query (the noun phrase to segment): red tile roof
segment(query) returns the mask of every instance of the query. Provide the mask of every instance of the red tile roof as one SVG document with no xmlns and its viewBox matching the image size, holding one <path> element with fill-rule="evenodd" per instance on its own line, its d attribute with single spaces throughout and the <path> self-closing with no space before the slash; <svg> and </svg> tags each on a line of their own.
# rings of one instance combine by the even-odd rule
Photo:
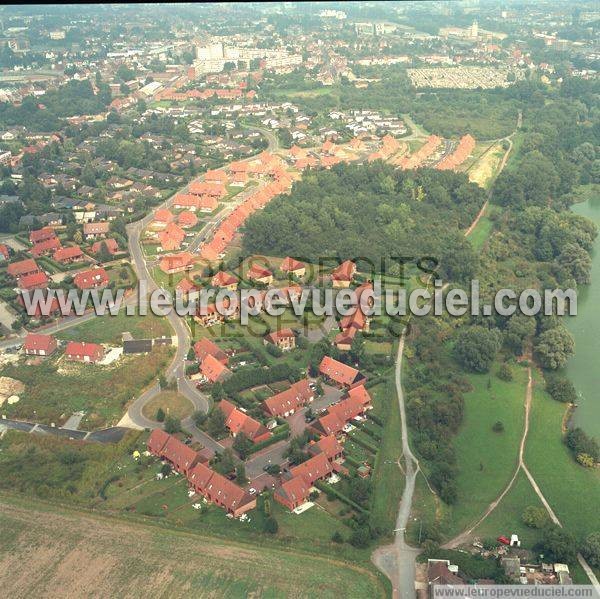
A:
<svg viewBox="0 0 600 599">
<path fill-rule="evenodd" d="M 61 244 L 60 240 L 56 237 L 51 237 L 53 238 L 46 239 L 37 243 L 31 248 L 30 252 L 33 257 L 38 257 L 46 253 L 49 253 L 58 249 L 61 248 Z"/>
<path fill-rule="evenodd" d="M 53 228 L 49 227 L 43 227 L 43 228 L 36 230 L 30 232 L 29 239 L 31 243 L 36 244 L 56 237 L 56 234 Z"/>
<path fill-rule="evenodd" d="M 223 412 L 226 418 L 226 425 L 232 435 L 236 435 L 243 432 L 249 439 L 255 442 L 262 440 L 261 438 L 271 436 L 267 428 L 259 422 L 238 409 L 230 402 L 224 399 L 219 402 L 219 407 Z"/>
<path fill-rule="evenodd" d="M 276 345 L 279 340 L 295 338 L 295 334 L 293 330 L 289 328 L 279 330 L 270 333 L 265 336 L 265 340 L 272 344 Z"/>
<path fill-rule="evenodd" d="M 74 284 L 81 290 L 86 289 L 99 288 L 104 287 L 109 284 L 109 279 L 105 269 L 100 267 L 77 273 L 73 279 Z"/>
<path fill-rule="evenodd" d="M 331 464 L 325 454 L 318 454 L 305 462 L 297 466 L 290 469 L 290 473 L 295 477 L 300 476 L 304 478 L 305 482 L 309 485 L 313 485 L 315 481 L 322 479 L 329 475 L 333 470 Z"/>
<path fill-rule="evenodd" d="M 56 340 L 50 335 L 29 333 L 26 337 L 23 344 L 23 349 L 27 351 L 44 351 L 47 355 L 56 348 Z"/>
<path fill-rule="evenodd" d="M 305 264 L 295 259 L 290 257 L 285 257 L 280 266 L 280 270 L 284 272 L 290 272 L 298 270 L 305 268 Z"/>
<path fill-rule="evenodd" d="M 293 410 L 294 411 L 303 406 L 314 397 L 313 391 L 310 389 L 308 380 L 303 379 L 291 385 L 291 387 L 287 389 L 267 399 L 263 402 L 263 407 L 271 416 L 281 416 Z"/>
<path fill-rule="evenodd" d="M 35 273 L 29 274 L 24 275 L 19 278 L 19 288 L 24 290 L 42 289 L 48 287 L 49 279 L 45 273 L 40 271 Z"/>
<path fill-rule="evenodd" d="M 87 356 L 92 362 L 102 358 L 104 354 L 104 349 L 102 345 L 86 342 L 80 342 L 70 341 L 65 348 L 65 355 L 69 358 L 78 359 L 82 359 Z"/>
<path fill-rule="evenodd" d="M 317 454 L 321 453 L 325 455 L 330 462 L 338 456 L 343 453 L 343 446 L 340 444 L 335 435 L 331 434 L 321 438 L 320 440 L 312 444 L 308 447 L 308 451 L 313 454 Z"/>
<path fill-rule="evenodd" d="M 115 239 L 111 238 L 107 238 L 100 241 L 95 241 L 91 247 L 91 252 L 95 254 L 100 251 L 102 244 L 106 244 L 107 249 L 110 254 L 114 254 L 118 252 L 119 248 L 118 243 Z"/>
<path fill-rule="evenodd" d="M 211 280 L 211 285 L 215 287 L 226 287 L 232 285 L 237 285 L 238 281 L 236 277 L 229 273 L 222 271 L 220 271 L 214 275 Z"/>
<path fill-rule="evenodd" d="M 21 276 L 25 274 L 29 274 L 37 272 L 40 270 L 35 260 L 31 259 L 25 259 L 20 261 L 14 262 L 7 266 L 7 273 L 13 277 L 17 277 Z"/>
<path fill-rule="evenodd" d="M 205 336 L 193 345 L 195 355 L 198 361 L 203 361 L 205 357 L 209 355 L 226 365 L 228 361 L 228 355 L 216 344 Z"/>
<path fill-rule="evenodd" d="M 209 382 L 214 383 L 223 379 L 231 374 L 230 370 L 225 365 L 212 355 L 208 353 L 203 360 L 200 366 L 200 372 L 206 377 Z"/>
<path fill-rule="evenodd" d="M 70 260 L 75 260 L 83 258 L 83 252 L 79 246 L 70 246 L 57 249 L 52 257 L 55 261 L 62 262 Z"/>
<path fill-rule="evenodd" d="M 361 374 L 358 370 L 348 365 L 338 361 L 328 356 L 325 356 L 319 366 L 319 372 L 339 384 L 349 386 L 358 380 Z"/>
</svg>

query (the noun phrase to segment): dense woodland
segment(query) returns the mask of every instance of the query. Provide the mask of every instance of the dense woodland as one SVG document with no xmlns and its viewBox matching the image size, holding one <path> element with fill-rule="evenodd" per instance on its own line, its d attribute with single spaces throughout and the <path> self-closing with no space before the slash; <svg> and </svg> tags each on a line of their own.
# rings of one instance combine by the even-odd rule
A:
<svg viewBox="0 0 600 599">
<path fill-rule="evenodd" d="M 290 255 L 316 262 L 319 258 L 334 257 L 342 260 L 363 257 L 369 260 L 378 268 L 382 257 L 431 256 L 442 262 L 445 274 L 456 280 L 465 280 L 475 270 L 476 258 L 462 232 L 474 218 L 484 201 L 484 190 L 468 181 L 465 175 L 426 169 L 415 172 L 394 170 L 391 166 L 380 163 L 367 166 L 339 164 L 330 171 L 306 172 L 289 195 L 276 198 L 262 211 L 247 220 L 244 239 L 244 249 L 248 254 L 260 253 L 283 256 Z"/>
</svg>

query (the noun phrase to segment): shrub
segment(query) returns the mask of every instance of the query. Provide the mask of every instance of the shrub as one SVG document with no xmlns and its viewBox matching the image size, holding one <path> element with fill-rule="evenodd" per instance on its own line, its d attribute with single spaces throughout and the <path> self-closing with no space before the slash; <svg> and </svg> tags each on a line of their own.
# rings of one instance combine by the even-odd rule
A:
<svg viewBox="0 0 600 599">
<path fill-rule="evenodd" d="M 504 381 L 512 381 L 513 379 L 513 375 L 511 370 L 509 366 L 505 363 L 503 363 L 499 368 L 497 372 L 497 374 L 498 378 Z"/>
<path fill-rule="evenodd" d="M 499 433 L 504 432 L 505 428 L 503 423 L 501 421 L 496 421 L 492 427 L 492 430 L 497 433 Z"/>
</svg>

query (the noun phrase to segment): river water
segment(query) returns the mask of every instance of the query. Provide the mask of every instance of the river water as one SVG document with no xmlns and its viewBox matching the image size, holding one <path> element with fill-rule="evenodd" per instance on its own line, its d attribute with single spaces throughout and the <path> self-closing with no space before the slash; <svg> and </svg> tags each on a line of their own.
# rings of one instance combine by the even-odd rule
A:
<svg viewBox="0 0 600 599">
<path fill-rule="evenodd" d="M 600 233 L 595 241 L 592 257 L 591 285 L 579 286 L 578 293 L 578 316 L 566 319 L 566 325 L 575 338 L 575 354 L 566 367 L 566 374 L 575 386 L 579 397 L 578 402 L 579 406 L 575 411 L 573 421 L 576 426 L 580 426 L 588 433 L 600 439 Z M 594 221 L 600 230 L 600 196 L 595 196 L 584 202 L 573 205 L 573 211 Z"/>
</svg>

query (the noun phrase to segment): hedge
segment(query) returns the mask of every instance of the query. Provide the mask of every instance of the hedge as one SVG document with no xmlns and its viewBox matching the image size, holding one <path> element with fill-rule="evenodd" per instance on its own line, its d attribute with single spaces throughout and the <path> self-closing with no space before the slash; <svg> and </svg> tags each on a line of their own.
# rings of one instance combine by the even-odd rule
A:
<svg viewBox="0 0 600 599">
<path fill-rule="evenodd" d="M 289 425 L 281 425 L 286 426 L 285 430 L 281 430 L 280 432 L 274 434 L 268 439 L 262 442 L 253 445 L 247 450 L 247 455 L 250 455 L 273 444 L 277 442 L 288 438 L 290 433 L 289 429 Z"/>
<path fill-rule="evenodd" d="M 358 428 L 369 436 L 377 441 L 381 441 L 381 435 L 379 435 L 374 431 L 369 429 L 363 425 L 361 423 Z"/>
<path fill-rule="evenodd" d="M 371 420 L 378 425 L 383 427 L 384 425 L 383 421 L 379 417 L 374 414 L 372 414 L 372 410 L 367 413 L 367 418 Z"/>
<path fill-rule="evenodd" d="M 338 498 L 339 500 L 348 505 L 357 511 L 364 514 L 369 514 L 369 510 L 362 507 L 340 492 L 332 486 L 322 481 L 315 481 L 314 486 L 321 490 L 328 495 L 332 495 Z"/>
<path fill-rule="evenodd" d="M 365 440 L 350 433 L 349 435 L 353 441 L 360 445 L 366 449 L 374 453 L 377 453 L 378 449 L 378 448 Z"/>
</svg>

